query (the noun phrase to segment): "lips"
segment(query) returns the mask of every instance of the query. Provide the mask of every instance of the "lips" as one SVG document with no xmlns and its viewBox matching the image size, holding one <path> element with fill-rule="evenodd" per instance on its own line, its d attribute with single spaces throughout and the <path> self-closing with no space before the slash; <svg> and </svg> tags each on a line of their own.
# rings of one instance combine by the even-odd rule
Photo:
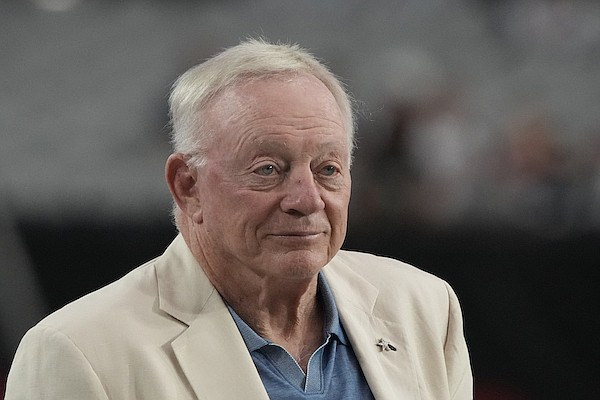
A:
<svg viewBox="0 0 600 400">
<path fill-rule="evenodd" d="M 287 238 L 309 238 L 324 235 L 328 235 L 331 230 L 328 224 L 320 223 L 313 221 L 303 221 L 304 223 L 297 223 L 301 221 L 279 221 L 275 224 L 269 224 L 269 226 L 264 226 L 261 230 L 268 236 Z"/>
<path fill-rule="evenodd" d="M 297 230 L 288 230 L 276 231 L 272 232 L 267 235 L 276 239 L 293 242 L 296 241 L 303 242 L 317 240 L 323 237 L 327 232 L 326 230 L 310 229 L 311 230 L 303 229 Z"/>
<path fill-rule="evenodd" d="M 275 233 L 272 235 L 277 236 L 285 236 L 298 237 L 315 236 L 319 234 L 323 233 L 323 231 L 291 231 L 287 232 Z"/>
</svg>

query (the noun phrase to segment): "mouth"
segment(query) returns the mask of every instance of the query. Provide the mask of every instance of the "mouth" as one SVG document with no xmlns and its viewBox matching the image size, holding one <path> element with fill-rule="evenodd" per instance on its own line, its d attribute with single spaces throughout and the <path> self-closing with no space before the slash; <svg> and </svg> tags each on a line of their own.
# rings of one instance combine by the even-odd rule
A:
<svg viewBox="0 0 600 400">
<path fill-rule="evenodd" d="M 275 238 L 286 240 L 292 240 L 305 241 L 314 240 L 323 236 L 325 233 L 324 231 L 316 230 L 292 230 L 290 231 L 280 231 L 272 233 L 269 235 Z"/>
<path fill-rule="evenodd" d="M 315 237 L 323 233 L 324 232 L 318 231 L 290 231 L 288 232 L 280 232 L 272 234 L 273 235 L 271 236 L 287 238 L 285 237 L 294 238 L 306 238 Z"/>
</svg>

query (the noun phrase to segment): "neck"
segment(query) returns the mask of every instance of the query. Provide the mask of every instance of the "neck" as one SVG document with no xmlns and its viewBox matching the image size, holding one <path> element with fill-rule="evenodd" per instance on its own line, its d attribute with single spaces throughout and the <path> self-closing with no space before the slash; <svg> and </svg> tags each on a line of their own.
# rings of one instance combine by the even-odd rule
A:
<svg viewBox="0 0 600 400">
<path fill-rule="evenodd" d="M 263 284 L 253 288 L 245 287 L 242 296 L 238 290 L 232 291 L 223 286 L 217 288 L 223 297 L 242 319 L 260 336 L 285 348 L 294 358 L 302 369 L 306 371 L 308 361 L 313 352 L 322 344 L 324 316 L 322 308 L 317 296 L 317 276 L 308 283 L 285 285 L 281 282 L 262 282 Z"/>
<path fill-rule="evenodd" d="M 255 283 L 252 288 L 248 284 L 241 292 L 240 287 L 229 288 L 221 284 L 222 296 L 253 329 L 262 336 L 273 340 L 273 337 L 285 337 L 291 339 L 295 336 L 301 335 L 302 331 L 320 321 L 321 311 L 317 296 L 317 276 L 306 282 L 290 282 L 272 281 L 265 279 Z"/>
</svg>

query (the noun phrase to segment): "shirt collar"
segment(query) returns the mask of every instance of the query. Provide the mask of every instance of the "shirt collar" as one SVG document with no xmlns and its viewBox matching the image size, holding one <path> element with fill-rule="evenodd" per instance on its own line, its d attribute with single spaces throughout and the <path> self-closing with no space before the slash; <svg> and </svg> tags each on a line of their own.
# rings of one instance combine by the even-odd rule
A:
<svg viewBox="0 0 600 400">
<path fill-rule="evenodd" d="M 330 336 L 337 339 L 341 344 L 346 345 L 348 344 L 347 338 L 340 322 L 336 304 L 330 288 L 323 274 L 319 272 L 317 291 L 319 298 L 322 303 L 325 316 L 324 334 L 326 338 Z M 252 352 L 272 343 L 259 335 L 240 318 L 230 305 L 227 306 L 243 338 L 249 351 Z"/>
</svg>

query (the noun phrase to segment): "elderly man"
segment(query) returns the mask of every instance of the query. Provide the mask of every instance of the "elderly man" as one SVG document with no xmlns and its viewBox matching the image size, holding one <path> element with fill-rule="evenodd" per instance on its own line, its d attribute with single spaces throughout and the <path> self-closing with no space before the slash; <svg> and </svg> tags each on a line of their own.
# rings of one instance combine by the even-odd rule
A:
<svg viewBox="0 0 600 400">
<path fill-rule="evenodd" d="M 367 254 L 340 250 L 345 237 L 351 182 L 350 172 L 353 144 L 353 117 L 349 98 L 336 78 L 312 56 L 300 48 L 251 40 L 229 49 L 183 74 L 175 84 L 170 98 L 174 149 L 166 164 L 166 179 L 174 200 L 174 216 L 180 234 L 162 256 L 138 268 L 116 282 L 78 300 L 44 319 L 27 333 L 19 347 L 9 377 L 6 399 L 351 399 L 471 399 L 472 379 L 459 305 L 451 288 L 444 281 L 400 262 Z"/>
</svg>

